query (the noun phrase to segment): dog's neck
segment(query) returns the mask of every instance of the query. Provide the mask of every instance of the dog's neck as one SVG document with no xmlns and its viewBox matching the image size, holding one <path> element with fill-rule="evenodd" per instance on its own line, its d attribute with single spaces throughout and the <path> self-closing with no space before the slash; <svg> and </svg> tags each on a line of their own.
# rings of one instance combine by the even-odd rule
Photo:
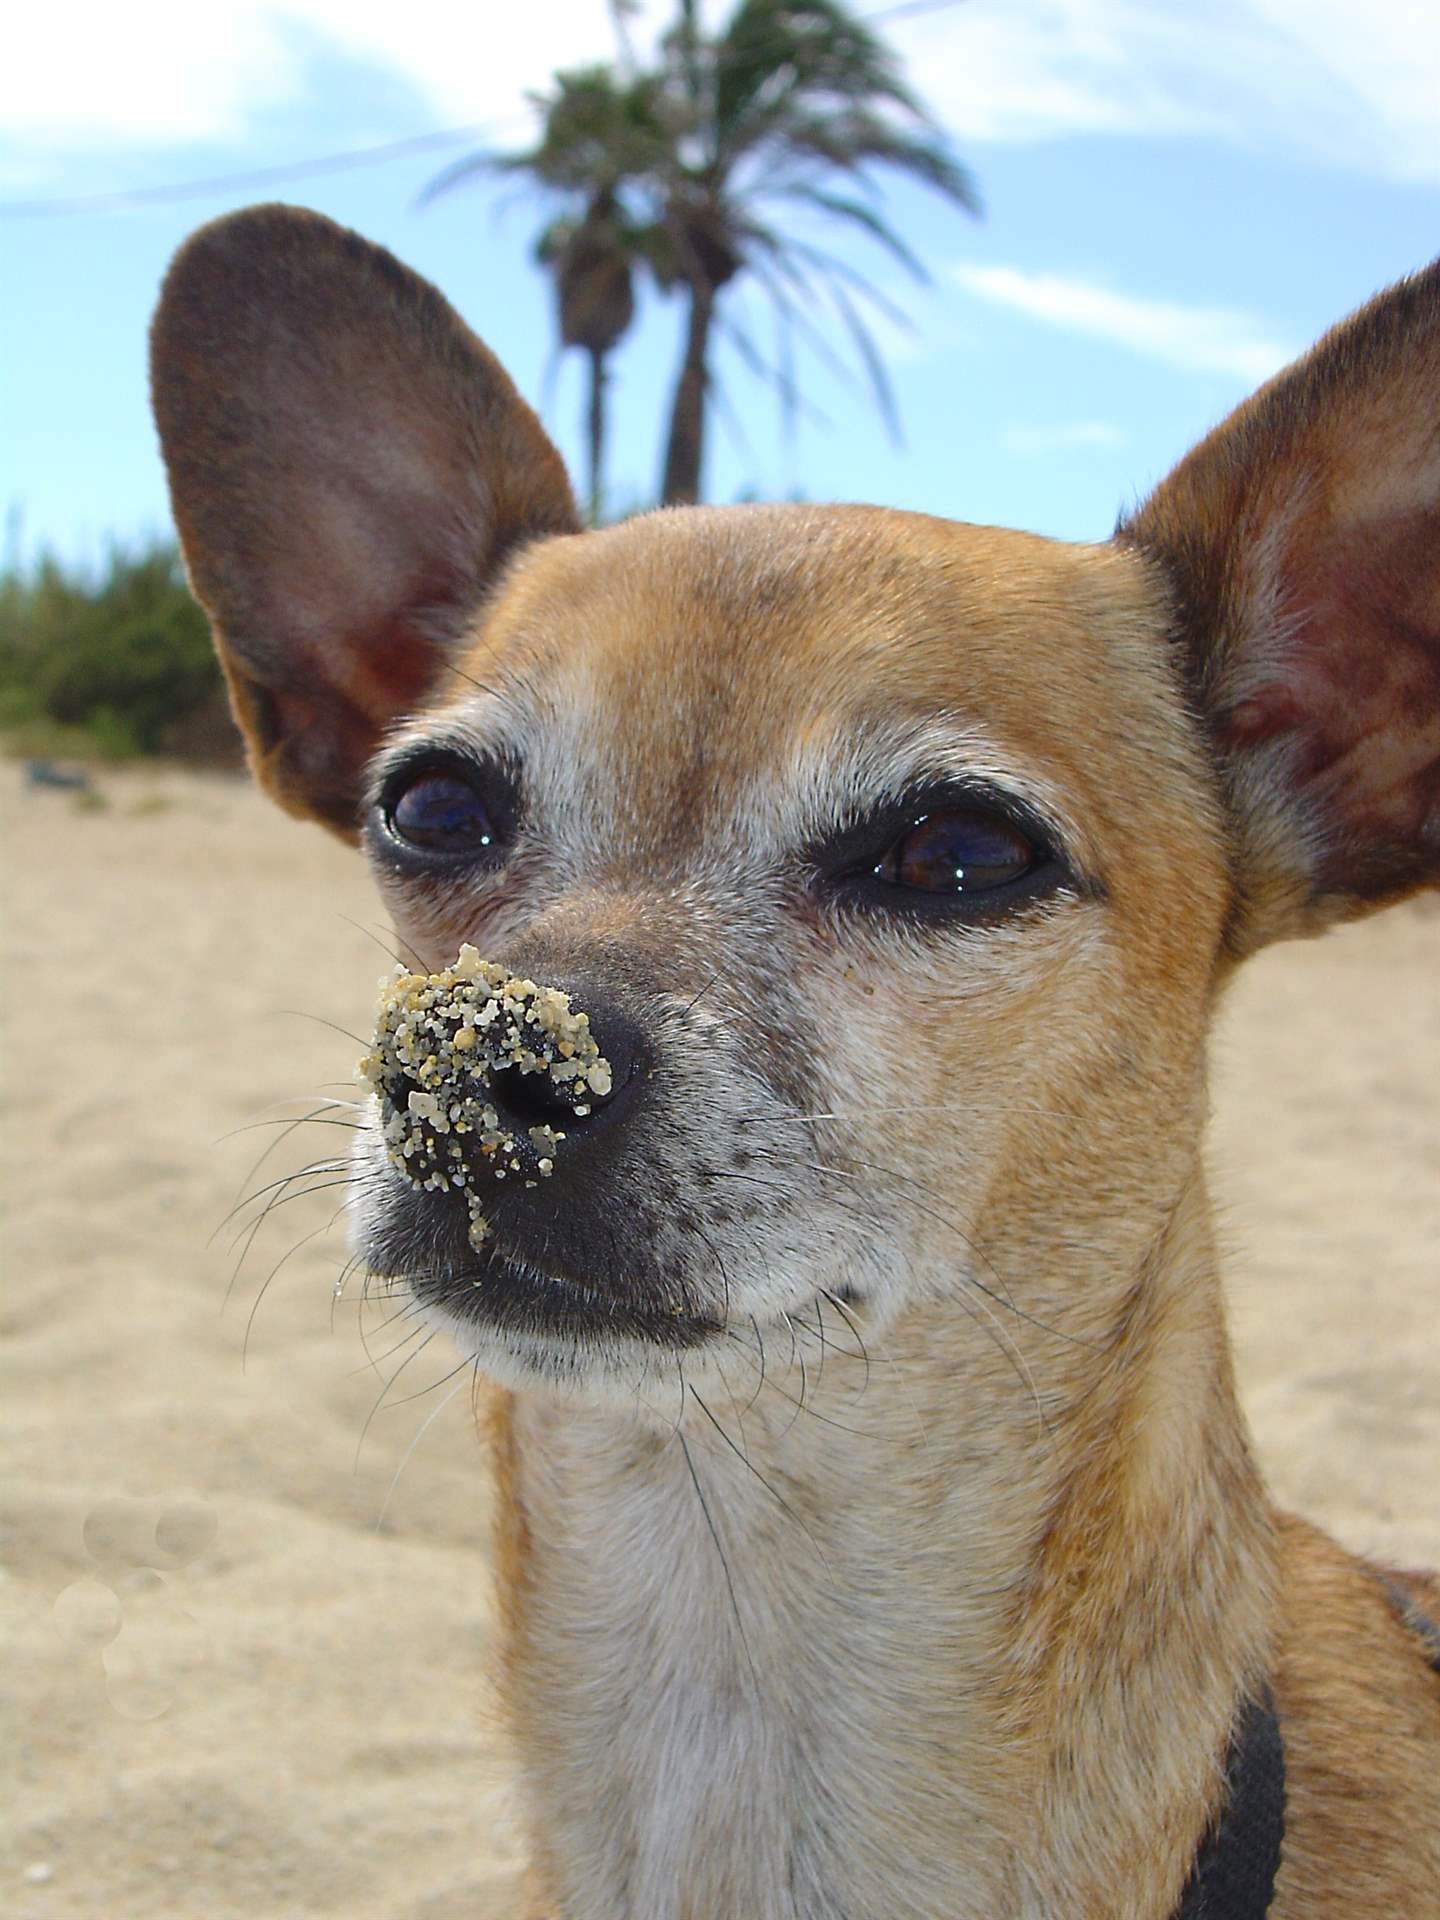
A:
<svg viewBox="0 0 1440 1920">
<path fill-rule="evenodd" d="M 1270 1555 L 1268 1524 L 1235 1402 L 1203 1195 L 1197 1178 L 1125 1284 L 1102 1277 L 1116 1312 L 1102 1340 L 1061 1342 L 1017 1321 L 991 1328 L 1006 1358 L 956 1304 L 912 1312 L 869 1347 L 868 1372 L 838 1311 L 808 1348 L 802 1411 L 799 1367 L 772 1352 L 770 1385 L 722 1401 L 689 1393 L 678 1432 L 520 1396 L 502 1416 L 502 1563 L 511 1701 L 557 1909 L 593 1917 L 826 1916 L 1027 1916 L 1106 1913 L 1117 1883 L 1177 1892 L 1211 1804 L 1238 1688 L 1265 1668 Z M 1071 1257 L 1066 1289 L 1086 1286 Z"/>
</svg>

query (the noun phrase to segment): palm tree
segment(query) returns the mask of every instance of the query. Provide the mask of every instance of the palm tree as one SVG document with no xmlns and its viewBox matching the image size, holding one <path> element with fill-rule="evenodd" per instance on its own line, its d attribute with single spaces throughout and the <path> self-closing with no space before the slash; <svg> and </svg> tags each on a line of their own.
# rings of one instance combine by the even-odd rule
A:
<svg viewBox="0 0 1440 1920">
<path fill-rule="evenodd" d="M 632 323 L 635 310 L 633 260 L 636 248 L 622 207 L 612 189 L 604 187 L 591 196 L 578 220 L 563 216 L 550 223 L 541 234 L 534 250 L 537 261 L 552 273 L 561 345 L 582 350 L 589 359 L 590 375 L 587 415 L 588 469 L 588 512 L 592 524 L 598 523 L 603 509 L 603 466 L 609 357 Z"/>
<path fill-rule="evenodd" d="M 663 476 L 664 503 L 688 503 L 699 499 L 707 403 L 712 393 L 710 359 L 722 289 L 746 273 L 773 301 L 786 335 L 797 334 L 834 362 L 813 315 L 818 300 L 827 301 L 848 332 L 883 412 L 894 422 L 893 402 L 881 359 L 857 301 L 888 304 L 846 261 L 776 227 L 772 210 L 799 209 L 863 231 L 920 280 L 925 270 L 882 214 L 872 168 L 918 179 L 972 215 L 980 210 L 972 180 L 901 76 L 896 56 L 838 0 L 743 0 L 718 38 L 707 39 L 698 22 L 696 0 L 680 0 L 680 18 L 664 43 L 660 90 L 651 103 L 668 136 L 664 171 L 654 183 L 671 272 L 686 286 L 688 309 L 684 352 L 672 408 Z M 794 386 L 782 368 L 779 377 L 786 405 L 794 405 Z M 745 337 L 730 328 L 730 337 L 754 360 Z"/>
<path fill-rule="evenodd" d="M 526 176 L 561 208 L 542 231 L 533 252 L 552 278 L 561 344 L 583 350 L 591 365 L 587 417 L 589 515 L 594 524 L 603 508 L 603 459 L 609 358 L 632 322 L 635 309 L 635 268 L 647 260 L 663 274 L 664 245 L 650 224 L 628 202 L 637 181 L 652 179 L 665 163 L 668 147 L 659 116 L 659 83 L 655 76 L 619 76 L 607 65 L 556 73 L 553 92 L 532 97 L 543 118 L 537 142 L 524 152 L 468 155 L 441 173 L 422 193 L 422 204 L 481 174 Z"/>
<path fill-rule="evenodd" d="M 631 0 L 610 0 L 623 53 L 620 69 L 602 65 L 556 74 L 553 92 L 532 96 L 543 117 L 539 139 L 523 153 L 468 155 L 436 178 L 423 201 L 483 173 L 526 176 L 561 207 L 540 235 L 534 255 L 552 276 L 561 342 L 587 353 L 591 374 L 587 420 L 590 519 L 601 517 L 608 361 L 634 318 L 636 271 L 643 266 L 662 289 L 683 288 L 687 301 L 684 353 L 670 414 L 662 488 L 664 504 L 699 499 L 707 408 L 715 396 L 710 359 L 717 330 L 777 385 L 788 417 L 799 403 L 789 361 L 798 336 L 833 367 L 842 367 L 814 316 L 828 305 L 847 333 L 884 416 L 895 427 L 894 397 L 862 309 L 866 302 L 903 323 L 904 315 L 845 260 L 774 224 L 777 209 L 816 214 L 862 232 L 923 282 L 925 269 L 884 216 L 873 170 L 885 169 L 920 180 L 973 215 L 979 207 L 971 179 L 902 77 L 894 54 L 839 0 L 742 0 L 725 29 L 712 40 L 700 30 L 696 0 L 683 0 L 654 72 L 639 67 L 625 33 Z M 742 328 L 720 310 L 719 295 L 744 274 L 763 289 L 781 320 L 781 366 L 767 367 Z"/>
</svg>

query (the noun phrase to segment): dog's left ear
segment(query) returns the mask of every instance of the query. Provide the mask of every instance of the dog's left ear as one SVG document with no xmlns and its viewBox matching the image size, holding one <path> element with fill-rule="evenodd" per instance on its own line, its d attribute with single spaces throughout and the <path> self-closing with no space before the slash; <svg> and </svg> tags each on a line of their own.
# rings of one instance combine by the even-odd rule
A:
<svg viewBox="0 0 1440 1920">
<path fill-rule="evenodd" d="M 288 810 L 318 818 L 349 839 L 358 831 L 366 766 L 386 727 L 440 689 L 473 610 L 510 555 L 528 540 L 577 530 L 574 504 L 560 457 L 496 360 L 435 289 L 383 250 L 314 213 L 279 205 L 250 208 L 203 227 L 179 252 L 168 274 L 152 330 L 152 390 L 176 519 L 193 589 L 206 608 L 257 779 Z"/>
<path fill-rule="evenodd" d="M 1184 674 L 1213 746 L 1235 831 L 1237 900 L 1229 942 L 1238 955 L 1274 938 L 1302 934 L 1440 881 L 1440 266 L 1440 261 L 1374 300 L 1253 397 L 1194 450 L 1119 534 L 1161 561 L 1174 591 Z"/>
</svg>

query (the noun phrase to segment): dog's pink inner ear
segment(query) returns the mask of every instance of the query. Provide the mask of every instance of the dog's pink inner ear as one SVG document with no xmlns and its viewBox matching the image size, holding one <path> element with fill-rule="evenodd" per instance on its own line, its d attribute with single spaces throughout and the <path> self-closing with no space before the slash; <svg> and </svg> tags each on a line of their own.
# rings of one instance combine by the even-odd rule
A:
<svg viewBox="0 0 1440 1920">
<path fill-rule="evenodd" d="M 1313 814 L 1317 835 L 1312 880 L 1321 889 L 1377 899 L 1440 875 L 1440 514 L 1429 507 L 1377 524 L 1346 529 L 1301 528 L 1279 563 L 1276 602 L 1280 628 L 1272 672 L 1216 716 L 1216 738 L 1223 747 L 1241 753 L 1273 741 L 1285 747 L 1284 771 L 1297 799 Z"/>
<path fill-rule="evenodd" d="M 321 673 L 318 663 L 307 688 L 266 686 L 243 675 L 237 664 L 227 661 L 236 711 L 249 740 L 258 777 L 285 806 L 315 816 L 349 838 L 355 832 L 360 810 L 359 774 L 374 753 L 387 723 L 395 716 L 414 711 L 434 686 L 434 646 L 399 620 L 382 632 L 359 636 Z"/>
<path fill-rule="evenodd" d="M 560 457 L 498 363 L 437 292 L 389 255 L 319 216 L 288 207 L 259 207 L 219 220 L 190 239 L 170 270 L 152 331 L 152 386 L 176 520 L 194 588 L 208 613 L 258 777 L 289 810 L 315 816 L 351 838 L 357 831 L 367 764 L 386 729 L 441 691 L 473 612 L 510 554 L 527 541 L 576 529 L 575 508 Z"/>
<path fill-rule="evenodd" d="M 325 472 L 279 478 L 241 558 L 196 530 L 203 517 L 176 505 L 195 589 L 210 610 L 237 713 L 260 781 L 287 809 L 314 816 L 349 837 L 356 831 L 365 768 L 389 724 L 414 712 L 443 685 L 470 611 L 506 551 L 480 513 L 472 489 L 458 478 L 451 493 L 437 483 L 428 495 L 376 487 L 373 473 L 336 506 L 331 494 L 338 463 Z M 325 438 L 320 428 L 308 453 L 316 463 Z M 465 526 L 460 551 L 451 518 Z"/>
<path fill-rule="evenodd" d="M 1161 485 L 1121 534 L 1160 561 L 1173 589 L 1185 675 L 1206 727 L 1231 815 L 1236 899 L 1229 944 L 1242 953 L 1270 938 L 1302 933 L 1440 880 L 1440 267 L 1440 262 L 1376 298 L 1222 423 Z"/>
<path fill-rule="evenodd" d="M 375 470 L 335 497 L 337 460 L 326 474 L 307 474 L 298 486 L 278 479 L 259 554 L 241 568 L 221 566 L 193 540 L 188 543 L 196 589 L 216 613 L 217 638 L 256 772 L 271 794 L 290 810 L 314 816 L 349 837 L 357 828 L 365 768 L 390 723 L 415 711 L 445 685 L 447 662 L 484 579 L 502 557 L 483 537 L 483 521 L 459 476 L 451 493 L 377 487 Z M 443 553 L 450 516 L 466 521 L 474 544 L 467 560 Z M 324 427 L 316 424 L 311 454 L 324 443 Z"/>
</svg>

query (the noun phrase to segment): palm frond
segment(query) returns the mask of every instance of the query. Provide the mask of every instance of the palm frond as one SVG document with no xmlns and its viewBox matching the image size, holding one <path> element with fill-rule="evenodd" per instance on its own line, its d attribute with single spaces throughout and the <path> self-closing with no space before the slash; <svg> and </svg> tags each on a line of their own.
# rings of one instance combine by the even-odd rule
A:
<svg viewBox="0 0 1440 1920">
<path fill-rule="evenodd" d="M 914 332 L 914 321 L 906 311 L 849 262 L 812 243 L 800 241 L 791 236 L 782 242 L 793 260 L 814 270 L 821 278 L 842 281 L 861 297 L 871 303 L 884 318 L 903 330 Z"/>
<path fill-rule="evenodd" d="M 423 187 L 417 198 L 416 205 L 422 207 L 427 206 L 457 186 L 471 182 L 483 175 L 515 169 L 518 157 L 485 153 L 477 153 L 464 156 L 448 165 Z"/>
<path fill-rule="evenodd" d="M 853 387 L 857 384 L 854 371 L 832 345 L 823 328 L 812 316 L 812 311 L 824 295 L 814 274 L 795 261 L 783 245 L 765 263 L 752 256 L 748 263 L 751 273 L 788 324 L 825 368 L 843 384 Z"/>
<path fill-rule="evenodd" d="M 836 279 L 827 283 L 827 292 L 838 310 L 868 375 L 876 405 L 896 447 L 904 446 L 904 437 L 892 382 L 873 338 L 843 286 Z"/>
<path fill-rule="evenodd" d="M 947 142 L 927 131 L 910 132 L 882 114 L 854 107 L 832 113 L 793 113 L 772 136 L 777 144 L 794 155 L 807 157 L 851 176 L 872 165 L 917 178 L 972 215 L 978 216 L 982 205 L 971 174 L 950 152 Z"/>
<path fill-rule="evenodd" d="M 816 248 L 805 247 L 760 229 L 753 237 L 757 244 L 768 247 L 773 272 L 796 289 L 797 294 L 823 297 L 832 305 L 854 347 L 874 402 L 896 444 L 903 444 L 903 435 L 893 388 L 881 355 L 850 291 L 867 301 L 891 323 L 914 330 L 908 316 L 847 263 Z M 847 380 L 854 377 L 830 354 L 826 359 L 834 371 L 841 366 Z"/>
<path fill-rule="evenodd" d="M 831 424 L 826 416 L 802 394 L 793 377 L 793 369 L 788 373 L 783 364 L 771 363 L 759 349 L 747 331 L 731 316 L 717 318 L 717 329 L 735 350 L 752 374 L 774 388 L 781 399 L 784 414 L 792 423 L 803 414 L 820 426 L 827 427 Z M 787 357 L 782 352 L 781 363 Z"/>
<path fill-rule="evenodd" d="M 904 115 L 921 116 L 924 110 L 903 80 L 896 58 L 863 21 L 836 0 L 743 0 L 716 47 L 716 112 L 724 145 L 730 152 L 764 137 L 770 126 L 807 103 L 820 112 L 856 100 L 882 101 Z"/>
<path fill-rule="evenodd" d="M 660 290 L 686 289 L 692 302 L 685 362 L 676 392 L 665 478 L 667 498 L 698 498 L 705 407 L 726 405 L 704 355 L 708 329 L 778 394 L 786 436 L 814 415 L 795 372 L 801 349 L 847 385 L 869 391 L 893 438 L 900 434 L 895 398 L 872 327 L 877 318 L 908 328 L 909 315 L 849 260 L 784 227 L 781 214 L 806 215 L 871 243 L 919 283 L 928 279 L 924 263 L 887 214 L 881 185 L 896 176 L 917 181 L 972 216 L 981 210 L 975 183 L 876 29 L 844 0 L 740 0 L 719 32 L 707 32 L 698 0 L 679 0 L 655 62 L 642 66 L 625 32 L 637 0 L 609 0 L 620 61 L 558 71 L 547 91 L 534 96 L 536 136 L 524 150 L 468 154 L 447 167 L 423 190 L 422 205 L 464 185 L 505 177 L 549 203 L 535 254 L 554 284 L 561 337 L 593 354 L 597 369 L 631 324 L 637 273 Z M 724 290 L 749 278 L 768 302 L 775 329 L 774 355 L 764 353 Z"/>
<path fill-rule="evenodd" d="M 871 236 L 922 284 L 928 284 L 931 276 L 921 261 L 889 224 L 870 207 L 849 197 L 830 193 L 814 187 L 793 186 L 768 189 L 767 197 L 783 198 L 858 226 Z"/>
</svg>

